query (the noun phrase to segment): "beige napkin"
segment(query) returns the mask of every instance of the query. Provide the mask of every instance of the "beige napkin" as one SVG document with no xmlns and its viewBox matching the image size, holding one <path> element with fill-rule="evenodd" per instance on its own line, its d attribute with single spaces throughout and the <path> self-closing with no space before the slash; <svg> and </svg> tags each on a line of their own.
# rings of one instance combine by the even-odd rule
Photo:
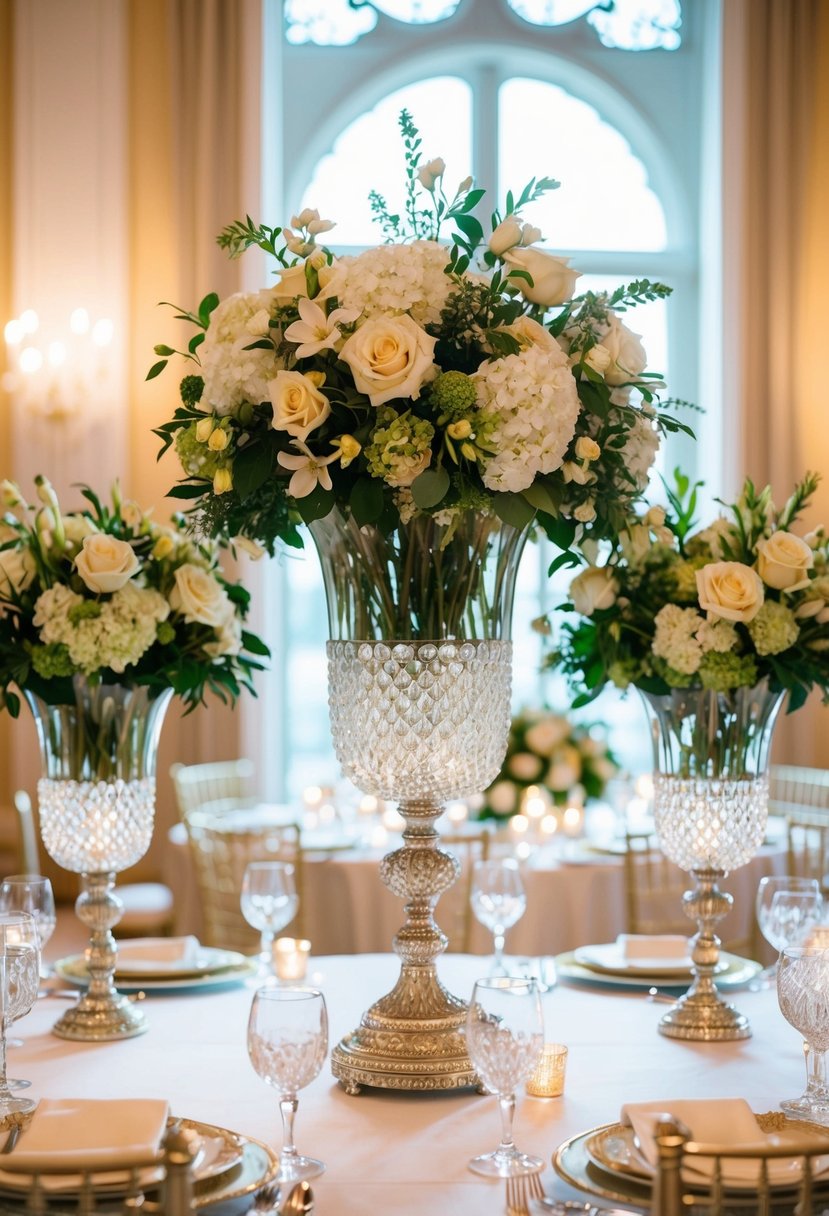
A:
<svg viewBox="0 0 829 1216">
<path fill-rule="evenodd" d="M 745 1100 L 736 1099 L 673 1099 L 623 1105 L 621 1112 L 621 1122 L 632 1127 L 644 1159 L 655 1169 L 658 1161 L 658 1151 L 654 1135 L 658 1114 L 667 1113 L 688 1127 L 692 1139 L 712 1145 L 760 1149 L 781 1143 L 777 1136 L 768 1136 L 760 1130 L 753 1112 Z M 756 1186 L 759 1166 L 757 1160 L 724 1159 L 722 1164 L 724 1180 L 736 1186 Z M 800 1160 L 795 1158 L 779 1158 L 768 1162 L 769 1179 L 773 1183 L 796 1183 L 800 1175 Z M 700 1157 L 687 1164 L 682 1171 L 690 1177 L 712 1177 L 714 1165 L 713 1159 Z M 822 1157 L 816 1165 L 818 1170 L 825 1161 Z"/>
<path fill-rule="evenodd" d="M 643 935 L 621 934 L 616 939 L 623 958 L 627 961 L 635 961 L 641 959 L 647 959 L 665 961 L 690 962 L 689 938 L 679 935 Z"/>
<path fill-rule="evenodd" d="M 179 937 L 152 937 L 132 939 L 118 944 L 117 963 L 117 970 L 136 972 L 143 971 L 180 970 L 188 966 L 197 966 L 201 960 L 201 947 L 197 937 L 191 935 Z"/>
<path fill-rule="evenodd" d="M 120 1100 L 42 1099 L 35 1110 L 30 1125 L 22 1132 L 15 1148 L 1 1159 L 3 1172 L 31 1172 L 46 1165 L 74 1172 L 86 1169 L 114 1169 L 143 1160 L 157 1152 L 164 1134 L 169 1113 L 168 1103 L 162 1100 L 132 1098 Z"/>
</svg>

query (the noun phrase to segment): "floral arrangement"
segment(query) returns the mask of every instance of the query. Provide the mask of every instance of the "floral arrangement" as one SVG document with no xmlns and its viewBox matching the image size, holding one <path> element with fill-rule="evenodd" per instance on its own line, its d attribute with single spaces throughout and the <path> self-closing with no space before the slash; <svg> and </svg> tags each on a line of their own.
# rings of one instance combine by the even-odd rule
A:
<svg viewBox="0 0 829 1216">
<path fill-rule="evenodd" d="M 191 710 L 205 699 L 206 690 L 232 702 L 263 665 L 253 657 L 269 654 L 265 644 L 242 627 L 250 597 L 245 589 L 222 575 L 215 542 L 194 542 L 178 516 L 169 527 L 157 524 L 134 502 L 122 499 L 117 485 L 107 505 L 84 487 L 85 509 L 64 514 L 52 485 L 44 478 L 36 478 L 38 504 L 27 504 L 17 484 L 4 480 L 0 489 L 6 512 L 0 519 L 0 705 L 17 717 L 20 702 L 11 685 L 30 690 L 50 704 L 74 704 L 73 677 L 81 673 L 94 683 L 123 682 L 147 686 L 151 696 L 171 687 Z"/>
<path fill-rule="evenodd" d="M 652 507 L 624 532 L 606 564 L 588 566 L 571 582 L 569 607 L 584 619 L 564 626 L 559 646 L 549 662 L 570 675 L 583 689 L 576 705 L 592 700 L 608 682 L 660 695 L 674 688 L 700 688 L 726 692 L 767 680 L 771 691 L 789 691 L 789 712 L 799 707 L 815 685 L 829 700 L 829 539 L 823 526 L 802 536 L 794 529 L 820 478 L 808 473 L 780 510 L 773 504 L 770 486 L 760 491 L 747 479 L 739 499 L 702 530 L 694 530 L 697 490 L 677 471 L 676 490 L 668 490 L 668 508 Z"/>
<path fill-rule="evenodd" d="M 592 726 L 572 723 L 566 715 L 539 709 L 524 709 L 512 719 L 506 756 L 499 776 L 484 793 L 484 801 L 479 818 L 506 818 L 520 811 L 522 794 L 532 786 L 547 791 L 553 804 L 564 805 L 571 799 L 600 798 L 608 782 L 618 773 L 619 767 L 606 742 Z"/>
<path fill-rule="evenodd" d="M 405 145 L 406 199 L 403 214 L 393 214 L 379 194 L 369 196 L 386 242 L 353 257 L 338 257 L 316 239 L 335 225 L 310 208 L 293 217 L 290 228 L 271 228 L 246 219 L 227 226 L 217 240 L 232 258 L 255 245 L 277 260 L 277 283 L 256 292 L 204 298 L 196 312 L 177 310 L 197 331 L 182 352 L 161 344 L 148 377 L 158 376 L 173 355 L 183 355 L 194 367 L 180 384 L 181 404 L 157 432 L 166 448 L 173 445 L 186 475 L 172 495 L 194 501 L 189 511 L 200 531 L 273 548 L 276 540 L 301 545 L 297 524 L 325 517 L 336 504 L 362 527 L 372 525 L 386 533 L 425 513 L 446 525 L 466 509 L 489 512 L 520 528 L 536 518 L 563 551 L 580 535 L 615 536 L 643 489 L 663 431 L 687 428 L 655 407 L 660 377 L 648 371 L 642 343 L 621 319 L 628 307 L 669 294 L 669 287 L 641 280 L 613 292 L 573 295 L 578 274 L 565 259 L 538 248 L 541 232 L 523 219 L 524 209 L 560 183 L 536 178 L 492 214 L 489 239 L 475 213 L 484 195 L 468 178 L 448 197 L 443 159 L 422 160 L 419 133 L 405 110 L 399 119 Z M 440 242 L 442 226 L 452 225 L 451 242 Z"/>
</svg>

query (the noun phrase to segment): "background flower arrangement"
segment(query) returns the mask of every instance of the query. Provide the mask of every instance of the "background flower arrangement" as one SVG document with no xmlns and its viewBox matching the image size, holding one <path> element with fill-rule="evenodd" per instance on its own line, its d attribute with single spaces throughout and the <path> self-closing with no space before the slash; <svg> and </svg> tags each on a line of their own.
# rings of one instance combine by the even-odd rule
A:
<svg viewBox="0 0 829 1216">
<path fill-rule="evenodd" d="M 252 691 L 251 675 L 263 666 L 255 657 L 269 654 L 263 642 L 242 627 L 250 598 L 244 587 L 225 578 L 219 565 L 216 543 L 195 541 L 184 530 L 180 516 L 169 527 L 155 523 L 136 503 L 122 499 L 116 485 L 111 504 L 104 504 L 88 487 L 81 490 L 88 506 L 65 515 L 50 483 L 40 476 L 36 482 L 38 505 L 27 504 L 18 486 L 5 480 L 0 488 L 6 512 L 0 521 L 0 704 L 17 717 L 20 699 L 10 686 L 29 690 L 49 704 L 74 704 L 73 677 L 81 674 L 94 683 L 122 683 L 147 686 L 150 698 L 171 687 L 190 710 L 203 701 L 208 690 L 224 700 L 234 701 L 243 687 Z"/>
<path fill-rule="evenodd" d="M 799 707 L 815 685 L 829 699 L 829 540 L 823 526 L 802 536 L 793 530 L 820 478 L 807 473 L 781 510 L 773 504 L 770 486 L 760 491 L 747 479 L 738 501 L 702 530 L 695 531 L 696 489 L 677 471 L 677 490 L 668 492 L 669 508 L 652 507 L 628 528 L 605 565 L 588 567 L 571 582 L 569 608 L 583 617 L 575 624 L 566 624 L 550 665 L 565 671 L 583 691 L 574 704 L 590 702 L 608 682 L 658 695 L 677 688 L 710 689 L 725 693 L 766 680 L 771 691 L 789 691 L 789 712 Z"/>
<path fill-rule="evenodd" d="M 619 767 L 607 743 L 592 726 L 572 723 L 566 715 L 542 709 L 524 709 L 512 719 L 506 756 L 499 777 L 485 792 L 479 818 L 506 818 L 521 811 L 522 794 L 532 786 L 548 792 L 552 804 L 563 806 L 571 799 L 600 798 L 609 780 L 618 773 Z"/>
<path fill-rule="evenodd" d="M 536 516 L 552 540 L 565 552 L 577 535 L 615 536 L 644 487 L 663 430 L 688 429 L 653 406 L 660 376 L 648 372 L 641 342 L 619 316 L 630 306 L 668 294 L 669 288 L 642 280 L 612 293 L 572 295 L 578 274 L 562 259 L 536 248 L 542 233 L 521 218 L 523 209 L 558 183 L 548 178 L 533 180 L 517 198 L 508 193 L 504 210 L 492 212 L 489 242 L 474 212 L 484 195 L 467 177 L 450 199 L 444 192 L 444 161 L 421 162 L 419 133 L 405 111 L 400 120 L 405 145 L 406 203 L 403 215 L 392 214 L 377 193 L 370 197 L 386 243 L 354 257 L 338 257 L 315 241 L 335 225 L 308 208 L 284 229 L 255 224 L 249 218 L 227 226 L 218 239 L 232 258 L 257 245 L 280 263 L 276 285 L 258 292 L 203 300 L 197 312 L 177 312 L 198 329 L 184 352 L 160 345 L 149 377 L 157 375 L 176 352 L 192 361 L 195 369 L 181 383 L 182 406 L 157 430 L 166 447 L 174 444 L 186 477 L 172 494 L 197 501 L 191 513 L 204 534 L 247 538 L 272 550 L 277 539 L 299 546 L 298 523 L 323 518 L 336 504 L 360 526 L 373 525 L 385 533 L 423 512 L 448 525 L 465 509 L 488 511 L 521 528 Z M 453 226 L 451 246 L 438 241 L 444 223 Z"/>
</svg>

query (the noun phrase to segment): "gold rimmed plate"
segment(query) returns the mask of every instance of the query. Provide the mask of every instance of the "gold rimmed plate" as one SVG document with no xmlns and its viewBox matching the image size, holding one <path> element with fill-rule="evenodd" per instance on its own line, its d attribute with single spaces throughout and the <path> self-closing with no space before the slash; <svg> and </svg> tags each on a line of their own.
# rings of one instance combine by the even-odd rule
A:
<svg viewBox="0 0 829 1216">
<path fill-rule="evenodd" d="M 594 970 L 578 961 L 574 951 L 559 954 L 555 960 L 558 977 L 562 981 L 599 989 L 623 991 L 628 990 L 642 990 L 654 986 L 675 990 L 679 994 L 687 989 L 692 979 L 690 972 L 684 978 L 637 971 L 633 973 L 619 973 Z M 718 988 L 730 989 L 745 986 L 761 972 L 763 964 L 721 951 L 720 959 L 724 966 L 716 975 L 715 980 Z"/>
<path fill-rule="evenodd" d="M 217 991 L 239 985 L 257 973 L 257 960 L 238 954 L 239 962 L 205 974 L 150 976 L 144 973 L 140 976 L 115 974 L 115 983 L 119 992 L 126 993 L 141 991 L 156 995 Z M 54 965 L 55 974 L 64 982 L 80 989 L 88 985 L 89 979 L 83 955 L 74 955 L 57 961 Z"/>
</svg>

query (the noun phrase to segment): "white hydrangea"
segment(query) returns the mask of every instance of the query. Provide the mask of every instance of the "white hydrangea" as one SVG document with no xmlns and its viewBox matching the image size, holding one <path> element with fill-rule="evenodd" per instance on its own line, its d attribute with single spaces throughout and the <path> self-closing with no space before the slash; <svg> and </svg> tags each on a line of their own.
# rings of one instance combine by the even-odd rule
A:
<svg viewBox="0 0 829 1216">
<path fill-rule="evenodd" d="M 622 452 L 624 465 L 629 474 L 633 477 L 637 491 L 643 490 L 648 482 L 650 470 L 654 462 L 660 443 L 659 435 L 651 418 L 642 412 L 637 412 L 636 417 L 628 432 Z"/>
<path fill-rule="evenodd" d="M 385 245 L 370 249 L 355 257 L 344 257 L 336 263 L 333 275 L 324 290 L 324 296 L 336 296 L 341 307 L 360 310 L 366 319 L 381 314 L 386 315 L 407 313 L 422 327 L 439 322 L 441 311 L 453 289 L 453 282 L 443 271 L 449 260 L 446 247 L 437 242 L 420 240 L 407 244 Z"/>
<path fill-rule="evenodd" d="M 67 587 L 58 585 L 45 591 L 37 600 L 34 622 L 41 630 L 41 640 L 45 643 L 61 643 L 66 646 L 72 663 L 88 675 L 106 666 L 121 674 L 127 666 L 136 664 L 156 639 L 156 626 L 169 615 L 169 605 L 163 595 L 154 589 L 144 589 L 129 583 L 101 605 L 99 616 L 82 617 L 74 622 L 70 618 L 68 609 L 86 602 Z"/>
<path fill-rule="evenodd" d="M 479 408 L 483 417 L 487 447 L 493 447 L 495 454 L 486 460 L 482 473 L 483 482 L 490 490 L 518 492 L 530 486 L 537 475 L 552 472 L 560 467 L 574 434 L 580 406 L 576 385 L 565 355 L 557 346 L 548 348 L 532 345 L 525 350 L 483 364 L 474 375 Z"/>
<path fill-rule="evenodd" d="M 666 604 L 655 617 L 655 633 L 651 648 L 655 655 L 663 659 L 676 671 L 691 675 L 698 671 L 703 656 L 703 648 L 695 635 L 701 620 L 699 613 L 693 608 L 682 608 L 674 604 Z"/>
<path fill-rule="evenodd" d="M 272 304 L 270 292 L 261 291 L 256 293 L 235 293 L 223 300 L 212 313 L 204 341 L 199 350 L 204 387 L 201 403 L 203 409 L 209 409 L 222 416 L 235 413 L 244 402 L 257 403 L 269 400 L 267 385 L 279 367 L 273 351 L 263 349 L 245 350 L 260 335 L 251 330 L 260 326 L 262 311 Z"/>
<path fill-rule="evenodd" d="M 712 652 L 726 653 L 737 648 L 738 636 L 733 623 L 724 619 L 717 619 L 713 621 L 704 620 L 695 633 L 704 653 Z"/>
</svg>

